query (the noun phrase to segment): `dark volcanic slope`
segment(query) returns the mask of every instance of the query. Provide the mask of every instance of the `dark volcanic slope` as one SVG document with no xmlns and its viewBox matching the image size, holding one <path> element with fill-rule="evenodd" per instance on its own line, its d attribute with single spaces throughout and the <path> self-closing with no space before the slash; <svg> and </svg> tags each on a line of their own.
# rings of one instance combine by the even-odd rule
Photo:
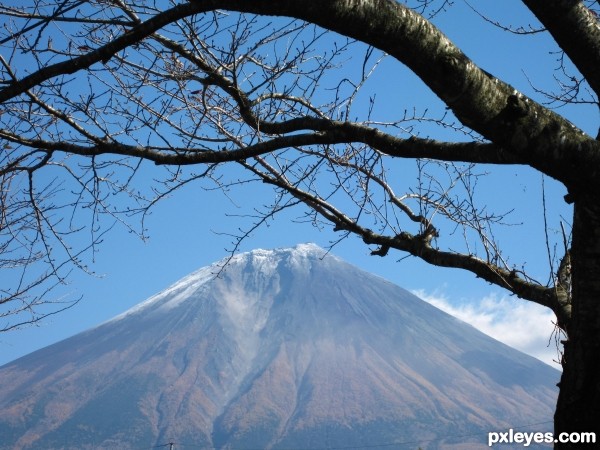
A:
<svg viewBox="0 0 600 450">
<path fill-rule="evenodd" d="M 406 448 L 486 448 L 487 432 L 552 420 L 559 372 L 535 359 L 503 345 L 392 284 L 332 257 L 314 245 L 301 245 L 291 249 L 269 251 L 261 250 L 236 256 L 217 279 L 218 264 L 198 270 L 161 293 L 103 325 L 0 367 L 0 448 L 74 448 L 144 448 L 172 442 L 203 448 L 328 448 L 398 442 L 415 442 Z M 549 423 L 536 429 L 552 429 Z"/>
</svg>

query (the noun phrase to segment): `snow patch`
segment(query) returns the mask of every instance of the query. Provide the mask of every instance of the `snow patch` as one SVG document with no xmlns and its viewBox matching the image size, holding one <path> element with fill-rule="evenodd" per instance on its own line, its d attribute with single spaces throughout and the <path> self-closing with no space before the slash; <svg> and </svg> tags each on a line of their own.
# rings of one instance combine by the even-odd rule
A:
<svg viewBox="0 0 600 450">
<path fill-rule="evenodd" d="M 313 243 L 304 243 L 296 245 L 292 250 L 291 248 L 292 252 L 296 255 L 301 256 L 306 258 L 315 256 L 319 257 L 323 257 L 327 252 L 323 249 L 317 245 Z"/>
<path fill-rule="evenodd" d="M 230 323 L 234 324 L 236 339 L 242 346 L 254 341 L 267 322 L 272 304 L 275 297 L 280 292 L 279 278 L 276 272 L 277 265 L 272 265 L 270 261 L 261 267 L 262 270 L 248 273 L 241 270 L 231 271 L 222 279 L 217 280 L 214 284 L 214 293 L 223 309 L 223 313 Z"/>
<path fill-rule="evenodd" d="M 277 274 L 278 265 L 286 258 L 286 263 L 292 269 L 308 275 L 312 266 L 311 259 L 324 257 L 327 253 L 324 249 L 313 243 L 303 243 L 291 248 L 285 248 L 274 250 L 259 249 L 225 258 L 218 262 L 200 269 L 184 277 L 164 290 L 109 320 L 108 322 L 118 321 L 128 316 L 153 308 L 160 308 L 162 312 L 176 307 L 186 300 L 208 288 L 209 282 L 229 272 L 233 273 L 235 267 L 241 268 L 245 266 L 257 277 L 265 280 L 270 279 Z M 261 328 L 262 320 L 266 321 L 266 317 L 259 317 L 247 310 L 253 306 L 247 302 L 255 304 L 259 299 L 242 298 L 241 291 L 227 295 L 223 299 L 233 321 L 246 329 L 248 325 L 243 325 L 245 317 L 253 317 L 254 326 Z M 241 286 L 235 289 L 242 289 Z"/>
<path fill-rule="evenodd" d="M 151 297 L 109 320 L 108 322 L 115 322 L 131 315 L 139 313 L 155 306 L 168 310 L 174 308 L 184 301 L 189 298 L 215 277 L 218 272 L 218 264 L 204 267 L 181 279 L 169 287 L 159 293 L 152 296 Z"/>
<path fill-rule="evenodd" d="M 253 269 L 258 275 L 263 276 L 267 278 L 275 274 L 279 263 L 278 258 L 275 257 L 275 252 L 267 250 L 258 250 L 248 254 L 249 263 L 251 264 Z"/>
<path fill-rule="evenodd" d="M 307 244 L 299 244 L 289 252 L 288 264 L 291 269 L 303 275 L 308 275 L 312 267 L 312 259 L 316 257 L 321 258 L 327 253 L 324 250 L 314 244 L 309 243 Z"/>
</svg>

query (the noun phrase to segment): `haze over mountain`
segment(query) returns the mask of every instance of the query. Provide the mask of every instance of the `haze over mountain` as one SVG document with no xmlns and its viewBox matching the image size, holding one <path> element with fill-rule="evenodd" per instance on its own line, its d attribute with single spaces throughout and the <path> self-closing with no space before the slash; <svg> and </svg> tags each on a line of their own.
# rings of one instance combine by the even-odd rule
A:
<svg viewBox="0 0 600 450">
<path fill-rule="evenodd" d="M 222 271 L 223 261 L 199 270 L 123 314 L 95 328 L 28 355 L 0 368 L 0 432 L 2 449 L 142 449 L 175 441 L 177 448 L 352 448 L 399 443 L 385 448 L 427 449 L 446 448 L 466 449 L 487 448 L 487 431 L 502 431 L 535 423 L 534 431 L 550 431 L 560 372 L 491 338 L 389 282 L 351 266 L 310 243 L 289 249 L 258 250 L 233 257 Z"/>
</svg>

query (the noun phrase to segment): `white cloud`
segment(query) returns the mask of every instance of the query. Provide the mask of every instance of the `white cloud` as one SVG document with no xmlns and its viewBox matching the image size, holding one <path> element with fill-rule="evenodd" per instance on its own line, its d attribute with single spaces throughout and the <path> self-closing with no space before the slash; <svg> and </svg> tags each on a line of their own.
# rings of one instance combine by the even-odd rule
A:
<svg viewBox="0 0 600 450">
<path fill-rule="evenodd" d="M 555 316 L 550 310 L 534 303 L 505 296 L 500 297 L 495 294 L 491 294 L 477 301 L 470 301 L 452 302 L 444 295 L 436 291 L 429 293 L 423 290 L 414 290 L 413 294 L 442 310 L 472 325 L 481 331 L 510 346 L 539 359 L 555 368 L 560 369 L 560 365 L 555 362 L 559 357 L 557 353 L 555 328 L 553 323 Z"/>
</svg>

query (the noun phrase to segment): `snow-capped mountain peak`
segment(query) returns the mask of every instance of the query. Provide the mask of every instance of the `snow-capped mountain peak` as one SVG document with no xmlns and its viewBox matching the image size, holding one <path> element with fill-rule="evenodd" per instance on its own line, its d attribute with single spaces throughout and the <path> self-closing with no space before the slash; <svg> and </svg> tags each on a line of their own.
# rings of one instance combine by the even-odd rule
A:
<svg viewBox="0 0 600 450">
<path fill-rule="evenodd" d="M 373 446 L 375 435 L 380 443 L 413 442 L 428 448 L 486 448 L 486 431 L 551 421 L 557 392 L 558 372 L 535 359 L 507 347 L 437 309 L 403 289 L 344 262 L 311 243 L 286 249 L 257 250 L 234 256 L 195 271 L 158 294 L 105 324 L 29 355 L 0 368 L 1 449 L 52 448 L 148 448 L 174 441 L 201 448 L 312 448 Z"/>
</svg>

